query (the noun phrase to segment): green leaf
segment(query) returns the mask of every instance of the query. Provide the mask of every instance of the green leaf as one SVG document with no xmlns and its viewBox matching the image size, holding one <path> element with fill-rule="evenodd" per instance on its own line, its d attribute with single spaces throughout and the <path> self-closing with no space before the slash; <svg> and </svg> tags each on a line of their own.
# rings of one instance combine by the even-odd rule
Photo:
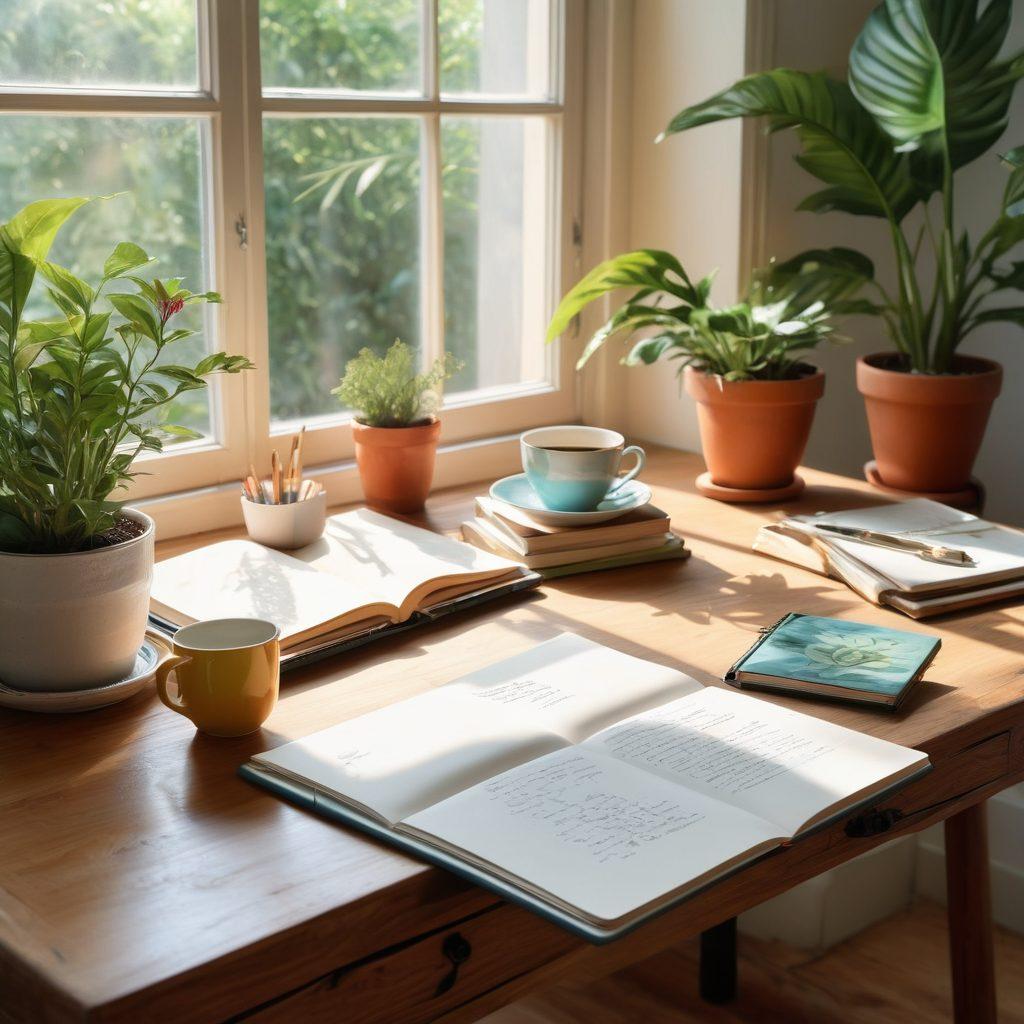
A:
<svg viewBox="0 0 1024 1024">
<path fill-rule="evenodd" d="M 40 200 L 31 204 L 18 211 L 0 230 L 0 234 L 11 249 L 38 260 L 45 259 L 60 227 L 80 207 L 92 200 L 87 197 Z"/>
<path fill-rule="evenodd" d="M 623 254 L 601 263 L 580 280 L 564 297 L 552 318 L 547 331 L 547 341 L 551 341 L 564 332 L 576 315 L 591 302 L 614 290 L 625 287 L 641 289 L 632 299 L 644 298 L 657 292 L 665 292 L 692 306 L 703 304 L 700 294 L 694 287 L 679 261 L 668 252 L 650 249 L 642 249 Z"/>
<path fill-rule="evenodd" d="M 24 309 L 33 284 L 36 268 L 35 262 L 32 258 L 7 247 L 0 232 L 0 302 L 6 305 L 12 314 L 16 311 L 19 316 Z"/>
<path fill-rule="evenodd" d="M 1016 147 L 1001 155 L 1001 161 L 1010 171 L 1004 191 L 1003 200 L 1003 211 L 1006 216 L 1017 217 L 1024 213 L 1024 146 Z"/>
<path fill-rule="evenodd" d="M 624 365 L 652 364 L 658 360 L 666 351 L 677 345 L 679 340 L 675 334 L 664 334 L 643 339 L 635 344 L 623 361 Z"/>
<path fill-rule="evenodd" d="M 160 424 L 157 429 L 164 434 L 178 438 L 190 440 L 200 439 L 205 435 L 190 428 L 178 425 L 166 424 Z"/>
<path fill-rule="evenodd" d="M 822 74 L 780 69 L 748 76 L 704 102 L 685 109 L 674 117 L 661 137 L 685 131 L 701 125 L 741 117 L 765 117 L 773 131 L 794 127 L 802 145 L 796 162 L 829 187 L 805 199 L 799 208 L 820 212 L 835 209 L 850 213 L 880 216 L 901 220 L 917 201 L 917 191 L 910 175 L 908 157 L 894 152 L 891 141 L 868 112 L 858 104 L 848 86 Z"/>
<path fill-rule="evenodd" d="M 154 341 L 158 341 L 160 328 L 152 309 L 143 298 L 136 294 L 112 294 L 108 297 L 110 302 L 114 307 L 129 323 L 137 331 Z"/>
<path fill-rule="evenodd" d="M 866 21 L 851 50 L 849 62 L 849 84 L 856 98 L 900 148 L 906 150 L 916 149 L 924 136 L 942 129 L 945 123 L 943 74 L 940 55 L 929 30 L 921 4 L 916 0 L 887 0 L 875 8 Z"/>
<path fill-rule="evenodd" d="M 973 316 L 973 324 L 978 325 L 993 322 L 1009 322 L 1024 327 L 1024 307 L 1019 306 L 1015 307 L 994 308 L 984 310 Z"/>
<path fill-rule="evenodd" d="M 103 272 L 104 281 L 120 277 L 139 267 L 154 261 L 141 247 L 131 242 L 120 242 L 115 247 L 112 253 L 104 263 Z"/>
<path fill-rule="evenodd" d="M 859 100 L 901 149 L 914 151 L 910 164 L 923 198 L 942 187 L 945 161 L 954 171 L 977 158 L 994 144 L 1005 128 L 1008 109 L 1017 80 L 1024 74 L 1024 61 L 1019 57 L 1001 61 L 996 59 L 1007 34 L 1011 16 L 1011 0 L 991 0 L 979 18 L 977 0 L 887 0 L 871 13 L 850 54 L 850 85 Z"/>
<path fill-rule="evenodd" d="M 829 249 L 814 249 L 805 251 L 785 261 L 771 263 L 764 274 L 757 276 L 751 287 L 751 300 L 766 304 L 781 303 L 780 316 L 789 318 L 801 315 L 811 307 L 819 304 L 835 313 L 839 312 L 839 303 L 846 303 L 843 312 L 854 312 L 848 300 L 865 284 L 874 279 L 874 264 L 868 257 L 858 251 L 843 247 L 834 247 Z M 855 311 L 866 313 L 868 303 Z"/>
<path fill-rule="evenodd" d="M 53 286 L 58 292 L 69 300 L 77 311 L 84 312 L 91 304 L 95 297 L 95 291 L 85 282 L 60 265 L 46 261 L 38 261 L 38 267 L 40 272 Z"/>
<path fill-rule="evenodd" d="M 577 362 L 576 369 L 582 369 L 592 356 L 609 338 L 620 333 L 632 333 L 651 326 L 684 326 L 688 321 L 693 307 L 684 305 L 668 308 L 646 305 L 642 303 L 629 301 L 618 310 L 597 330 L 588 342 Z"/>
</svg>

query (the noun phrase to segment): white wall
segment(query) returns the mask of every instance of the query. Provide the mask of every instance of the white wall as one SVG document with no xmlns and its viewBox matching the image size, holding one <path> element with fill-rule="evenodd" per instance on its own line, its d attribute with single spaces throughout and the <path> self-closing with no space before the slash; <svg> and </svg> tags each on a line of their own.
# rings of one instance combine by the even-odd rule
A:
<svg viewBox="0 0 1024 1024">
<path fill-rule="evenodd" d="M 724 304 L 732 301 L 736 293 L 740 236 L 741 126 L 737 123 L 709 126 L 688 137 L 673 137 L 655 146 L 654 139 L 679 109 L 725 86 L 743 74 L 746 0 L 718 0 L 714 3 L 672 0 L 639 0 L 634 4 L 631 150 L 629 248 L 660 247 L 674 252 L 695 279 L 719 267 L 714 296 Z M 685 448 L 700 447 L 692 402 L 681 394 L 672 363 L 619 371 L 614 379 L 627 405 L 626 430 L 634 436 Z"/>
<path fill-rule="evenodd" d="M 629 245 L 662 247 L 675 251 L 693 274 L 720 267 L 713 298 L 723 304 L 733 300 L 749 268 L 741 267 L 741 128 L 737 122 L 704 127 L 655 145 L 652 140 L 677 110 L 729 85 L 744 73 L 745 0 L 636 0 L 633 13 L 631 162 L 629 192 Z M 889 244 L 882 222 L 840 214 L 796 213 L 794 207 L 815 184 L 791 159 L 796 147 L 790 132 L 769 139 L 764 164 L 752 170 L 765 176 L 761 257 L 785 256 L 808 247 L 841 244 L 861 248 L 875 259 L 880 275 L 892 274 Z M 988 513 L 995 517 L 1024 525 L 1024 331 L 1008 325 L 991 327 L 972 337 L 966 350 L 998 359 L 1006 369 L 1005 392 L 997 404 L 976 472 L 989 488 Z M 860 317 L 846 323 L 853 345 L 820 350 L 814 358 L 827 371 L 827 385 L 805 461 L 815 467 L 857 475 L 871 454 L 862 403 L 853 383 L 856 354 L 892 348 L 878 322 Z M 823 3 L 818 0 L 757 0 L 769 42 L 763 66 L 789 66 L 844 75 L 849 48 L 874 0 Z M 610 372 L 610 386 L 625 414 L 621 422 L 629 434 L 689 449 L 700 448 L 692 402 L 680 394 L 671 368 L 667 365 Z M 961 174 L 959 212 L 977 237 L 994 213 L 1006 174 L 991 155 Z M 1024 86 L 1014 104 L 1005 147 L 1024 142 Z M 1024 11 L 1014 29 L 1017 47 L 1024 41 Z"/>
</svg>

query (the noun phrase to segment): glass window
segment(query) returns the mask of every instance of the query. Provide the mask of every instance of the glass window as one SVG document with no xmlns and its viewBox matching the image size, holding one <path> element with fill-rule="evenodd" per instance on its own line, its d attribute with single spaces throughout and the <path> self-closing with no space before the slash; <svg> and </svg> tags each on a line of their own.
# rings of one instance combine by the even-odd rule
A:
<svg viewBox="0 0 1024 1024">
<path fill-rule="evenodd" d="M 148 276 L 179 277 L 192 292 L 212 289 L 202 174 L 207 126 L 205 119 L 174 117 L 152 118 L 0 115 L 0 220 L 36 199 L 63 196 L 109 196 L 82 209 L 64 225 L 49 256 L 92 284 L 98 282 L 105 259 L 118 241 L 133 241 L 159 262 L 141 271 Z M 212 431 L 209 392 L 196 392 L 183 396 L 180 406 L 171 410 L 173 421 L 209 435 Z M 216 318 L 207 306 L 196 305 L 181 313 L 181 324 L 201 331 L 180 344 L 197 350 L 211 344 Z M 33 315 L 46 316 L 54 312 L 43 288 L 37 285 L 33 293 Z M 183 353 L 178 349 L 168 354 L 174 358 Z"/>
<path fill-rule="evenodd" d="M 547 319 L 549 197 L 547 156 L 551 126 L 544 117 L 452 117 L 442 120 L 442 160 L 443 172 L 445 344 L 465 365 L 447 389 L 454 392 L 542 380 L 546 371 L 544 338 Z"/>
<path fill-rule="evenodd" d="M 546 0 L 439 0 L 440 85 L 442 94 L 448 96 L 507 97 L 546 99 L 553 96 L 551 77 L 551 39 L 552 5 Z"/>
<path fill-rule="evenodd" d="M 544 345 L 544 332 L 570 241 L 560 238 L 561 211 L 573 196 L 560 179 L 565 138 L 575 138 L 563 92 L 564 24 L 581 31 L 582 0 L 0 0 L 0 223 L 29 201 L 70 195 L 111 196 L 81 209 L 62 230 L 50 256 L 92 281 L 115 243 L 134 240 L 159 261 L 147 274 L 181 277 L 192 291 L 221 291 L 222 306 L 196 305 L 178 315 L 200 335 L 180 344 L 247 356 L 256 368 L 191 393 L 169 416 L 205 436 L 172 445 L 132 485 L 132 499 L 219 485 L 245 474 L 250 460 L 266 462 L 281 433 L 307 422 L 306 465 L 330 465 L 352 457 L 349 414 L 332 394 L 349 360 L 365 346 L 382 353 L 398 336 L 414 348 L 423 367 L 450 351 L 465 365 L 446 388 L 445 440 L 456 442 L 512 432 L 539 420 L 565 418 L 575 407 L 555 346 Z M 44 287 L 34 293 L 37 314 L 51 311 Z M 258 44 L 245 17 L 258 11 Z"/>
<path fill-rule="evenodd" d="M 196 0 L 0 0 L 0 85 L 10 86 L 152 90 L 195 90 L 199 87 Z"/>
<path fill-rule="evenodd" d="M 550 359 L 544 337 L 559 249 L 553 227 L 562 113 L 551 84 L 552 25 L 560 8 L 546 0 L 439 0 L 436 26 L 421 24 L 431 7 L 406 0 L 391 4 L 359 0 L 265 0 L 261 7 L 262 82 L 272 109 L 264 119 L 265 189 L 271 417 L 277 423 L 340 413 L 330 391 L 361 347 L 382 351 L 398 337 L 419 348 L 424 365 L 448 350 L 464 365 L 447 387 L 448 395 L 545 383 Z M 419 41 L 436 36 L 437 47 L 426 46 L 433 67 L 420 67 Z M 387 92 L 405 88 L 424 97 L 411 112 L 405 98 Z M 360 89 L 375 95 L 352 99 L 342 92 Z"/>
<path fill-rule="evenodd" d="M 421 76 L 421 0 L 260 0 L 260 40 L 263 90 L 329 90 L 341 92 L 399 93 L 412 94 L 419 91 Z"/>
<path fill-rule="evenodd" d="M 397 337 L 416 347 L 420 336 L 420 122 L 413 118 L 344 117 L 312 118 L 267 117 L 264 123 L 271 415 L 277 421 L 339 412 L 338 399 L 330 394 L 350 360 L 365 346 L 381 352 Z"/>
</svg>

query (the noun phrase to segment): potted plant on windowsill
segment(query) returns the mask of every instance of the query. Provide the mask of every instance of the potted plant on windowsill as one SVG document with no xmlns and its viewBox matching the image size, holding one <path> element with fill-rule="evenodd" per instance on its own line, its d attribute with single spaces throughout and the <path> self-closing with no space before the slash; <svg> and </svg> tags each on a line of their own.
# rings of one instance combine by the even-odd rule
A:
<svg viewBox="0 0 1024 1024">
<path fill-rule="evenodd" d="M 794 473 L 806 446 L 817 402 L 824 392 L 824 373 L 803 361 L 803 355 L 826 338 L 837 339 L 830 319 L 837 314 L 861 311 L 861 303 L 848 297 L 874 272 L 869 260 L 845 249 L 822 250 L 755 272 L 745 300 L 729 308 L 710 307 L 711 275 L 693 284 L 678 259 L 665 251 L 642 249 L 607 260 L 584 277 L 563 299 L 549 326 L 548 341 L 558 336 L 587 304 L 612 290 L 624 287 L 638 289 L 590 339 L 577 365 L 578 370 L 610 337 L 645 332 L 622 361 L 627 365 L 650 364 L 663 357 L 676 361 L 687 391 L 697 402 L 700 432 L 708 473 L 698 478 L 697 487 L 710 496 L 734 501 L 771 501 L 800 492 L 804 483 Z"/>
<path fill-rule="evenodd" d="M 191 294 L 175 280 L 145 280 L 134 273 L 152 261 L 139 246 L 124 241 L 114 247 L 95 288 L 45 257 L 62 223 L 89 200 L 79 198 L 46 200 L 29 205 L 0 227 L 0 681 L 24 690 L 74 690 L 113 682 L 130 673 L 146 629 L 155 525 L 145 513 L 125 507 L 112 495 L 133 477 L 134 457 L 145 451 L 160 452 L 164 438 L 198 436 L 185 428 L 159 422 L 159 416 L 184 392 L 204 388 L 207 375 L 248 368 L 247 359 L 216 352 L 191 365 L 169 362 L 174 346 L 195 333 L 170 323 L 187 304 L 220 301 L 215 293 Z M 38 321 L 25 318 L 26 305 L 37 277 L 45 279 L 57 316 Z"/>
<path fill-rule="evenodd" d="M 1013 91 L 1024 70 L 1024 53 L 1000 59 L 1013 11 L 1009 0 L 992 0 L 979 15 L 978 3 L 961 0 L 887 0 L 871 13 L 851 51 L 848 84 L 818 73 L 779 69 L 750 76 L 704 102 L 684 109 L 670 122 L 665 135 L 734 117 L 764 117 L 772 130 L 794 128 L 802 146 L 797 162 L 828 187 L 807 197 L 798 208 L 821 213 L 834 210 L 881 219 L 887 230 L 896 257 L 896 280 L 889 286 L 871 281 L 876 297 L 869 311 L 883 318 L 896 351 L 866 357 L 858 361 L 857 382 L 865 398 L 878 475 L 886 486 L 913 492 L 950 493 L 965 491 L 1002 378 L 1001 366 L 989 360 L 959 355 L 958 346 L 981 325 L 1002 321 L 1024 325 L 1024 306 L 989 304 L 989 295 L 1024 288 L 1024 263 L 1006 261 L 1024 238 L 1024 146 L 1002 156 L 1009 173 L 997 214 L 990 228 L 974 241 L 956 217 L 956 172 L 990 149 L 1003 132 Z M 908 216 L 916 210 L 920 221 L 909 231 Z"/>
<path fill-rule="evenodd" d="M 386 511 L 409 513 L 421 510 L 430 491 L 440 430 L 440 421 L 434 413 L 439 404 L 442 385 L 462 367 L 448 352 L 425 373 L 416 373 L 415 352 L 397 338 L 382 358 L 366 347 L 348 363 L 342 381 L 333 391 L 348 408 L 358 410 L 352 424 L 355 453 L 365 498 L 368 504 Z"/>
</svg>

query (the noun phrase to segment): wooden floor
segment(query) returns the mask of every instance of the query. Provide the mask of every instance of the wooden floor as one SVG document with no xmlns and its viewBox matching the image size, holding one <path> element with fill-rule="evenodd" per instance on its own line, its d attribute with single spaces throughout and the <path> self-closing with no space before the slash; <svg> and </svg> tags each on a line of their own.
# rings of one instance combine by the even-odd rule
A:
<svg viewBox="0 0 1024 1024">
<path fill-rule="evenodd" d="M 526 999 L 485 1018 L 485 1024 L 745 1024 L 909 1024 L 930 1024 L 952 1020 L 945 911 L 933 903 L 921 902 L 817 957 L 777 943 L 740 936 L 740 994 L 735 1002 L 723 1008 L 703 1004 L 696 995 L 697 944 L 670 951 L 616 975 L 583 984 L 567 984 Z M 1024 1024 L 1024 938 L 998 929 L 996 937 L 997 977 L 1000 1024 Z"/>
</svg>

